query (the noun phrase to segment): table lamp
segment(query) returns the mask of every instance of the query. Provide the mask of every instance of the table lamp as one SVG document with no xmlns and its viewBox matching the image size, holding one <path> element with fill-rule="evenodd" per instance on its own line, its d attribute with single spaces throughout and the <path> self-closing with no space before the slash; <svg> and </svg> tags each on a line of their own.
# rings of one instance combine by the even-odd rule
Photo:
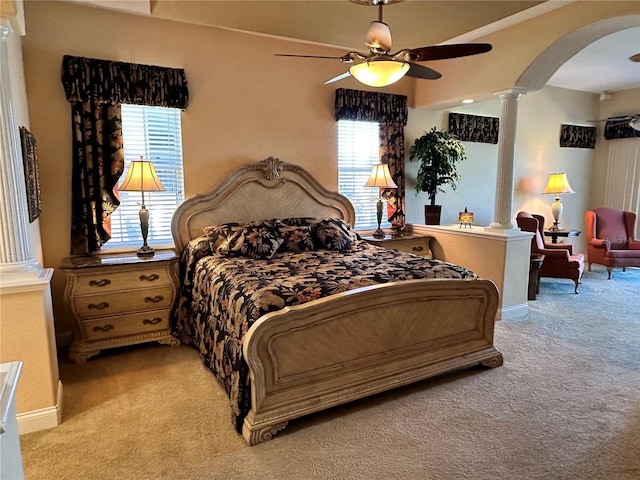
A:
<svg viewBox="0 0 640 480">
<path fill-rule="evenodd" d="M 376 231 L 372 234 L 374 238 L 384 238 L 385 234 L 381 227 L 382 214 L 383 208 L 382 189 L 389 188 L 399 188 L 392 179 L 387 164 L 378 164 L 373 166 L 370 177 L 364 186 L 367 187 L 375 187 L 379 188 L 379 198 L 376 205 L 377 211 L 377 222 L 378 226 Z"/>
<path fill-rule="evenodd" d="M 165 188 L 160 181 L 154 168 L 152 162 L 143 160 L 142 155 L 139 160 L 131 162 L 125 179 L 118 189 L 121 191 L 140 191 L 142 195 L 142 201 L 141 208 L 139 212 L 140 225 L 143 239 L 143 245 L 137 250 L 137 255 L 142 257 L 149 256 L 153 256 L 155 252 L 153 248 L 147 245 L 147 241 L 149 222 L 149 211 L 146 209 L 144 196 L 145 192 L 165 191 Z"/>
<path fill-rule="evenodd" d="M 544 191 L 543 194 L 550 194 L 555 195 L 555 200 L 551 207 L 552 215 L 554 219 L 553 226 L 548 230 L 553 231 L 561 231 L 565 228 L 558 222 L 563 212 L 563 206 L 560 200 L 560 194 L 575 193 L 572 189 L 567 179 L 566 173 L 553 173 L 549 175 L 548 182 Z"/>
</svg>

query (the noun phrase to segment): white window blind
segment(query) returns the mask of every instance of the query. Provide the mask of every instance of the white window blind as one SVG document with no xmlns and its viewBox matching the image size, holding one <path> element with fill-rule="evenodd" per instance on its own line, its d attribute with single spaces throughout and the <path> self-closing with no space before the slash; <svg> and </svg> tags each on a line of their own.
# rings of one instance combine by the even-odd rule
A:
<svg viewBox="0 0 640 480">
<path fill-rule="evenodd" d="M 380 164 L 379 151 L 379 126 L 377 122 L 342 120 L 338 120 L 338 148 L 339 192 L 349 198 L 353 204 L 356 212 L 356 229 L 377 229 L 376 204 L 379 197 L 379 189 L 364 186 L 370 176 L 373 165 Z M 386 212 L 383 212 L 382 228 L 390 226 L 386 218 Z"/>
<path fill-rule="evenodd" d="M 171 234 L 171 218 L 176 208 L 184 199 L 181 123 L 181 113 L 179 109 L 171 108 L 131 105 L 122 104 L 122 121 L 125 158 L 125 169 L 119 183 L 125 178 L 130 162 L 141 157 L 152 162 L 159 178 L 166 190 L 162 192 L 145 192 L 145 204 L 150 213 L 148 240 L 148 244 L 154 246 L 173 246 L 173 240 Z M 139 221 L 139 212 L 141 204 L 141 192 L 120 191 L 121 204 L 112 214 L 112 238 L 104 245 L 103 249 L 111 248 L 136 247 L 142 246 L 142 236 Z"/>
</svg>

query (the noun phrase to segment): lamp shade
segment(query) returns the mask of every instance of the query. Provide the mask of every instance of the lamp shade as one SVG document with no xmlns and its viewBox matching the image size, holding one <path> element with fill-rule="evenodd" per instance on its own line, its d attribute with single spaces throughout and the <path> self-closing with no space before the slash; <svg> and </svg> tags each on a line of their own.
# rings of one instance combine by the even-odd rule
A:
<svg viewBox="0 0 640 480">
<path fill-rule="evenodd" d="M 367 187 L 392 188 L 398 188 L 392 178 L 387 165 L 385 164 L 379 164 L 373 166 L 370 177 L 364 186 Z"/>
<path fill-rule="evenodd" d="M 401 61 L 393 60 L 389 57 L 380 59 L 374 58 L 354 65 L 349 68 L 350 74 L 363 84 L 375 87 L 382 87 L 390 85 L 401 79 L 409 70 L 409 64 Z"/>
<path fill-rule="evenodd" d="M 552 194 L 556 195 L 558 194 L 575 193 L 572 189 L 569 183 L 567 178 L 566 173 L 553 173 L 549 175 L 548 182 L 544 191 L 543 190 L 543 194 Z"/>
<path fill-rule="evenodd" d="M 152 162 L 143 160 L 141 156 L 141 160 L 131 161 L 126 178 L 119 187 L 119 191 L 140 191 L 144 192 L 159 191 L 165 191 L 165 188 L 158 177 Z"/>
</svg>

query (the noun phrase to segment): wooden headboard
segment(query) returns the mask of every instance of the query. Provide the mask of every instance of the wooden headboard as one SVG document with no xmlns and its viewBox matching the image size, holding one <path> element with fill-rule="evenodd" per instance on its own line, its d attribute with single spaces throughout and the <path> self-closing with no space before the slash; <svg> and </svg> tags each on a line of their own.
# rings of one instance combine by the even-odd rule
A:
<svg viewBox="0 0 640 480">
<path fill-rule="evenodd" d="M 233 171 L 222 181 L 208 193 L 196 195 L 184 201 L 176 210 L 172 218 L 172 233 L 177 253 L 181 252 L 189 241 L 203 234 L 203 227 L 207 226 L 233 222 L 244 223 L 252 221 L 276 218 L 305 217 L 328 217 L 341 218 L 355 225 L 355 211 L 349 199 L 339 193 L 330 191 L 325 188 L 302 167 L 281 161 L 276 158 L 270 157 L 262 161 L 246 164 Z"/>
</svg>

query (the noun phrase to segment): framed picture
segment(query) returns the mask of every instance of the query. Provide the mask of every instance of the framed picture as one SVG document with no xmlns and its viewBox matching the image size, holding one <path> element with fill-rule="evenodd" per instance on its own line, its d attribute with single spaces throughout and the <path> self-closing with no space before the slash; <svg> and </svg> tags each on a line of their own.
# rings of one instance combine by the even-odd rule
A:
<svg viewBox="0 0 640 480">
<path fill-rule="evenodd" d="M 20 127 L 20 133 L 24 167 L 29 219 L 30 224 L 38 218 L 42 210 L 37 153 L 37 149 L 36 140 L 32 133 L 25 127 Z"/>
</svg>

